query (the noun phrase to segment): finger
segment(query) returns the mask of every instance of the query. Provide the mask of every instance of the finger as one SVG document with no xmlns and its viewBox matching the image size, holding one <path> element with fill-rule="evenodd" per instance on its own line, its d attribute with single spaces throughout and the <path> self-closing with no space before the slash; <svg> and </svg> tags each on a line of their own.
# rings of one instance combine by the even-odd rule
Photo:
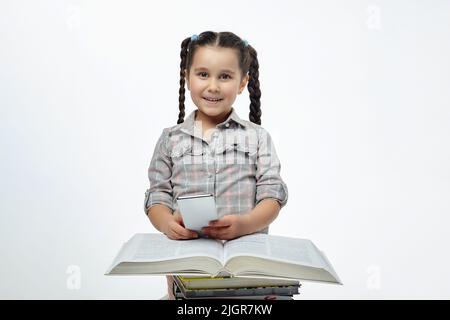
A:
<svg viewBox="0 0 450 320">
<path fill-rule="evenodd" d="M 185 236 L 184 233 L 184 228 L 177 223 L 172 223 L 170 227 L 170 231 L 179 238 L 183 238 Z"/>
<path fill-rule="evenodd" d="M 210 227 L 225 227 L 231 225 L 231 221 L 227 218 L 222 218 L 222 219 L 210 221 L 209 224 Z"/>
<path fill-rule="evenodd" d="M 179 235 L 175 233 L 172 231 L 168 232 L 166 235 L 169 239 L 174 240 L 180 240 L 180 239 Z"/>
<path fill-rule="evenodd" d="M 198 234 L 192 230 L 186 229 L 179 225 L 175 225 L 173 229 L 176 233 L 185 239 L 190 239 L 198 237 Z"/>
<path fill-rule="evenodd" d="M 190 230 L 190 238 L 198 238 L 199 236 L 197 232 Z"/>
<path fill-rule="evenodd" d="M 210 227 L 204 227 L 201 229 L 202 233 L 208 234 L 208 236 L 211 231 L 213 229 Z"/>
<path fill-rule="evenodd" d="M 215 227 L 204 227 L 203 229 L 202 227 L 202 232 L 207 235 L 210 236 L 212 236 L 218 233 L 219 228 Z M 224 227 L 219 227 L 222 228 Z"/>
<path fill-rule="evenodd" d="M 206 227 L 202 229 L 208 236 L 219 239 L 223 239 L 223 238 L 227 233 L 229 228 L 227 227 Z"/>
<path fill-rule="evenodd" d="M 184 227 L 185 227 L 182 217 L 177 211 L 174 215 L 175 221 Z"/>
<path fill-rule="evenodd" d="M 188 238 L 174 230 L 171 231 L 175 240 L 183 240 L 188 239 Z"/>
<path fill-rule="evenodd" d="M 169 229 L 168 237 L 170 234 L 170 238 L 177 240 L 184 239 L 184 235 L 177 230 L 178 226 L 179 228 L 180 226 L 176 224 L 173 224 Z"/>
<path fill-rule="evenodd" d="M 230 228 L 230 226 L 207 226 L 202 228 L 202 231 L 211 232 L 215 232 L 226 229 Z"/>
</svg>

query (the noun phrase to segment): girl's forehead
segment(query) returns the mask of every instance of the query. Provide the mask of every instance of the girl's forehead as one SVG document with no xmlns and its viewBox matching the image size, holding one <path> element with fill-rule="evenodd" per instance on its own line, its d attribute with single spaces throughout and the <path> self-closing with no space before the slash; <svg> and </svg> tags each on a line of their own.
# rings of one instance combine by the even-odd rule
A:
<svg viewBox="0 0 450 320">
<path fill-rule="evenodd" d="M 235 49 L 218 47 L 205 46 L 203 47 L 199 47 L 195 52 L 192 65 L 193 68 L 221 69 L 229 69 L 236 70 L 239 68 L 239 64 L 237 52 Z"/>
</svg>

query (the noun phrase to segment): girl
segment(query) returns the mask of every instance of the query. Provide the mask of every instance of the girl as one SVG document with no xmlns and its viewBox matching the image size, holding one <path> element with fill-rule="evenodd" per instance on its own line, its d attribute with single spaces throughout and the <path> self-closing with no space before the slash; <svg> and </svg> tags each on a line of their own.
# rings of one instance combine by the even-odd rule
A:
<svg viewBox="0 0 450 320">
<path fill-rule="evenodd" d="M 277 216 L 281 208 L 286 204 L 288 197 L 288 190 L 280 175 L 280 164 L 270 135 L 261 126 L 260 95 L 257 53 L 253 47 L 231 32 L 217 32 L 208 31 L 182 40 L 181 49 L 179 111 L 177 125 L 164 129 L 156 144 L 148 172 L 151 187 L 146 191 L 144 209 L 154 227 L 172 239 L 178 240 L 195 238 L 199 235 L 184 227 L 176 201 L 177 196 L 207 193 L 212 193 L 215 197 L 219 218 L 202 230 L 206 236 L 223 240 L 228 240 L 256 232 L 268 233 L 268 226 Z M 249 121 L 240 119 L 232 105 L 238 94 L 242 93 L 246 86 L 250 94 L 250 106 Z M 184 122 L 185 77 L 192 100 L 197 107 Z M 172 298 L 172 278 L 168 277 L 169 298 Z"/>
</svg>

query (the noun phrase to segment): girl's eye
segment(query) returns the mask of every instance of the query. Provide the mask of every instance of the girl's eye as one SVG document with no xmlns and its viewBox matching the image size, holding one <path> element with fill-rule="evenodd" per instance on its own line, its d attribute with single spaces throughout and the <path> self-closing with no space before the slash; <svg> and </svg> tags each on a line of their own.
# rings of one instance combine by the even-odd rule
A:
<svg viewBox="0 0 450 320">
<path fill-rule="evenodd" d="M 203 77 L 207 75 L 207 72 L 200 72 L 197 74 L 201 77 Z M 231 78 L 228 74 L 224 74 L 222 75 L 228 77 L 225 79 Z"/>
</svg>

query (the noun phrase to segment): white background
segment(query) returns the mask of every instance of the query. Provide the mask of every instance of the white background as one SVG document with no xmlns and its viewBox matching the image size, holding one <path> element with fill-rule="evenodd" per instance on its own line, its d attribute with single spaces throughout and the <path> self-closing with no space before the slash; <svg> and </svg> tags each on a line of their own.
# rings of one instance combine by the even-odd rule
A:
<svg viewBox="0 0 450 320">
<path fill-rule="evenodd" d="M 178 109 L 180 46 L 182 39 L 206 31 L 232 31 L 257 48 L 260 68 L 262 123 L 274 139 L 282 166 L 281 173 L 289 188 L 289 201 L 271 227 L 271 233 L 310 239 L 327 255 L 345 285 L 339 286 L 304 282 L 299 299 L 383 299 L 450 298 L 449 216 L 450 203 L 450 1 L 159 1 L 0 1 L 0 213 L 0 299 L 157 299 L 166 292 L 164 277 L 107 277 L 103 275 L 123 242 L 138 232 L 155 232 L 143 211 L 144 192 L 148 186 L 147 169 L 156 141 L 163 129 L 176 124 Z M 248 95 L 242 94 L 234 105 L 241 118 L 248 119 Z M 187 115 L 195 109 L 187 91 Z"/>
</svg>

